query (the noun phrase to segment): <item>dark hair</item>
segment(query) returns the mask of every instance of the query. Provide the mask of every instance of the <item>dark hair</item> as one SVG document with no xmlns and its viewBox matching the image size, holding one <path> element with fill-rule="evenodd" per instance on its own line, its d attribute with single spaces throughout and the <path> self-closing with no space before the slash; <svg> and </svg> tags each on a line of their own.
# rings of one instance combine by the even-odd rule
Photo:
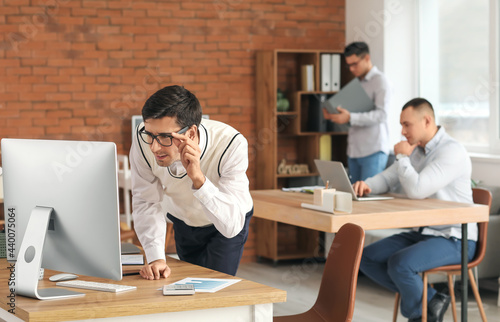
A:
<svg viewBox="0 0 500 322">
<path fill-rule="evenodd" d="M 162 88 L 148 98 L 143 107 L 142 112 L 143 121 L 150 119 L 159 119 L 165 117 L 176 117 L 177 123 L 182 127 L 196 125 L 198 127 L 201 121 L 202 113 L 201 105 L 195 95 L 190 92 L 182 86 L 175 85 Z"/>
<path fill-rule="evenodd" d="M 366 56 L 364 55 L 369 54 L 369 49 L 368 45 L 364 42 L 354 42 L 345 47 L 344 54 L 345 57 L 348 57 L 352 55 L 355 55 L 359 57 L 362 56 Z"/>
<path fill-rule="evenodd" d="M 434 117 L 434 110 L 432 104 L 427 100 L 423 98 L 414 98 L 409 101 L 403 106 L 402 110 L 405 110 L 406 108 L 413 107 L 414 110 L 422 111 L 422 110 L 426 109 L 430 110 L 433 117 Z"/>
</svg>

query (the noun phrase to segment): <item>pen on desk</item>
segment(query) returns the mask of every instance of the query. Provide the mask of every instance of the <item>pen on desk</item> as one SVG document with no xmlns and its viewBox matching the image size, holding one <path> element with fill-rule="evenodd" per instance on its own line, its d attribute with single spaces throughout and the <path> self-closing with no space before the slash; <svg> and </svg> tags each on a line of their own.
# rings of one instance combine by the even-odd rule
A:
<svg viewBox="0 0 500 322">
<path fill-rule="evenodd" d="M 126 272 L 128 273 L 123 273 L 122 276 L 127 276 L 138 275 L 141 273 L 139 272 Z"/>
<path fill-rule="evenodd" d="M 329 180 L 327 180 L 326 183 L 325 189 L 328 189 L 329 187 Z"/>
</svg>

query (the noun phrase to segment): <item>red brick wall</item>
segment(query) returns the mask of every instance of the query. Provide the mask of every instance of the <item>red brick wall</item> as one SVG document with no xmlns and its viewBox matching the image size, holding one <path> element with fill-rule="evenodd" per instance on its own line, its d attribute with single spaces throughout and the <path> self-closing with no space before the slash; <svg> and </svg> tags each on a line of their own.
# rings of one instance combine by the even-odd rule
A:
<svg viewBox="0 0 500 322">
<path fill-rule="evenodd" d="M 345 2 L 341 0 L 218 0 L 181 1 L 98 0 L 94 1 L 58 0 L 0 0 L 0 137 L 100 140 L 115 141 L 119 153 L 128 153 L 131 142 L 130 116 L 139 114 L 146 98 L 158 89 L 169 84 L 181 84 L 196 94 L 206 113 L 213 119 L 227 122 L 242 132 L 249 140 L 251 161 L 255 151 L 255 52 L 262 49 L 295 48 L 341 50 L 344 45 Z M 244 257 L 245 262 L 254 258 L 254 237 L 251 233 Z M 256 169 L 251 162 L 248 173 L 252 188 Z"/>
</svg>

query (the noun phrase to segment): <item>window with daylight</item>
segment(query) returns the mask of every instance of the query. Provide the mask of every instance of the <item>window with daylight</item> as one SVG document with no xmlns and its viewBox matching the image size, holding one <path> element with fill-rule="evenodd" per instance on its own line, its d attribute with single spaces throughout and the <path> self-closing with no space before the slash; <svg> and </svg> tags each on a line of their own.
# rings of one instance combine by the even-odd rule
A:
<svg viewBox="0 0 500 322">
<path fill-rule="evenodd" d="M 443 126 L 450 135 L 464 144 L 471 151 L 491 152 L 492 148 L 497 145 L 499 140 L 498 103 L 498 72 L 498 51 L 491 47 L 498 46 L 498 33 L 493 26 L 498 24 L 498 13 L 490 15 L 490 9 L 499 10 L 493 0 L 424 0 L 419 2 L 419 88 L 420 96 L 429 99 L 434 106 L 438 123 Z M 492 33 L 496 35 L 495 39 L 491 37 Z"/>
</svg>

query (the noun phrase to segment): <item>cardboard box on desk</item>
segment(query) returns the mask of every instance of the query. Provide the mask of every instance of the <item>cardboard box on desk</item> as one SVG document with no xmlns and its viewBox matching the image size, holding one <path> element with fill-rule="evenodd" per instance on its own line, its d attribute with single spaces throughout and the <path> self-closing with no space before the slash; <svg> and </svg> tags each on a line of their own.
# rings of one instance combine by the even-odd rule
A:
<svg viewBox="0 0 500 322">
<path fill-rule="evenodd" d="M 352 211 L 352 197 L 350 193 L 342 192 L 335 189 L 315 189 L 314 192 L 313 204 L 301 203 L 302 208 L 306 208 L 329 213 L 335 213 L 335 211 L 351 213 Z"/>
</svg>

